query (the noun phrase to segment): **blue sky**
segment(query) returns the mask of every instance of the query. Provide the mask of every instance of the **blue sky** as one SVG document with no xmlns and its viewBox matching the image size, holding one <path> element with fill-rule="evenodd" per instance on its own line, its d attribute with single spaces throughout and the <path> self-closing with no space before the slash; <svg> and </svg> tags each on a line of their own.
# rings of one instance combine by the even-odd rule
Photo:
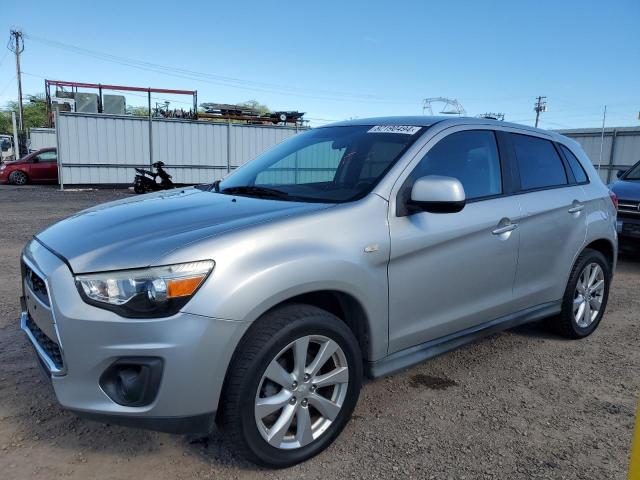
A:
<svg viewBox="0 0 640 480">
<path fill-rule="evenodd" d="M 534 97 L 546 94 L 549 111 L 542 114 L 542 128 L 588 127 L 601 125 L 603 106 L 608 105 L 608 126 L 637 126 L 640 107 L 640 0 L 583 1 L 420 1 L 220 2 L 130 1 L 92 2 L 68 1 L 56 3 L 24 0 L 16 3 L 6 0 L 0 10 L 0 31 L 8 40 L 10 27 L 20 27 L 28 36 L 22 58 L 24 94 L 43 92 L 43 78 L 92 82 L 198 90 L 199 101 L 231 103 L 255 99 L 274 109 L 303 110 L 315 125 L 346 118 L 398 114 L 422 114 L 421 99 L 441 96 L 459 99 L 471 116 L 487 111 L 504 112 L 509 120 L 532 125 Z M 13 57 L 0 49 L 0 104 L 17 97 Z M 123 57 L 182 70 L 138 68 L 123 64 Z M 115 63 L 76 47 L 117 57 Z M 128 104 L 145 104 L 145 98 L 129 96 Z M 188 98 L 168 97 L 175 108 Z M 63 48 L 53 46 L 51 42 L 63 42 Z"/>
</svg>

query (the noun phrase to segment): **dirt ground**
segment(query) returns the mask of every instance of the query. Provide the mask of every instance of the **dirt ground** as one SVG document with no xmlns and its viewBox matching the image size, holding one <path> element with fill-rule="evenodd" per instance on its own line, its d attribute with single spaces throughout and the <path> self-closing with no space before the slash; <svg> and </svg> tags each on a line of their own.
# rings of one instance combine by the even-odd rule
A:
<svg viewBox="0 0 640 480">
<path fill-rule="evenodd" d="M 605 480 L 625 478 L 640 376 L 640 256 L 621 257 L 604 320 L 593 336 L 581 341 L 566 341 L 549 334 L 539 325 L 518 328 L 451 352 L 392 377 L 365 384 L 353 419 L 333 446 L 314 459 L 287 470 L 265 471 L 239 460 L 216 433 L 206 438 L 175 436 L 84 421 L 61 409 L 40 371 L 30 347 L 18 327 L 19 303 L 19 254 L 26 241 L 41 228 L 80 209 L 129 194 L 125 191 L 60 192 L 53 188 L 0 186 L 0 413 L 0 479 L 36 478 L 111 479 L 250 479 L 307 478 L 526 479 L 536 478 Z"/>
</svg>

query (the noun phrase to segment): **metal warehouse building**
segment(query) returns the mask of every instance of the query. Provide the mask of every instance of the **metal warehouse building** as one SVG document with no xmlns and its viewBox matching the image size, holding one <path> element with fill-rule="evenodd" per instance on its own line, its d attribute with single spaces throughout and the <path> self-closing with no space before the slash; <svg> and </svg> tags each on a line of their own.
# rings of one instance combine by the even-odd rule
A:
<svg viewBox="0 0 640 480">
<path fill-rule="evenodd" d="M 603 133 L 601 128 L 594 128 L 559 130 L 557 132 L 573 139 L 580 143 L 592 162 L 600 171 L 600 176 L 606 184 L 615 180 L 617 170 L 626 169 L 640 160 L 640 127 L 618 127 L 616 128 L 606 128 Z"/>
</svg>

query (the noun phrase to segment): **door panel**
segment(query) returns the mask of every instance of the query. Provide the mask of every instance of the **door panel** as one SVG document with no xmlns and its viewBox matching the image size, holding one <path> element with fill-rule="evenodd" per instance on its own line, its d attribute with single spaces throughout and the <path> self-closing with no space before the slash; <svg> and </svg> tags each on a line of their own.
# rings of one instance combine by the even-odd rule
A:
<svg viewBox="0 0 640 480">
<path fill-rule="evenodd" d="M 521 212 L 516 197 L 501 196 L 503 192 L 510 191 L 509 181 L 504 181 L 506 168 L 504 156 L 500 154 L 493 130 L 466 127 L 449 134 L 441 134 L 402 182 L 396 197 L 396 210 L 389 220 L 391 247 L 388 275 L 389 279 L 390 353 L 468 328 L 512 312 L 513 291 L 520 233 L 516 225 Z M 463 210 L 457 213 L 441 214 L 423 212 L 410 214 L 406 208 L 412 185 L 419 177 L 439 175 L 457 178 L 464 187 L 467 203 Z"/>
<path fill-rule="evenodd" d="M 461 212 L 452 214 L 419 213 L 404 217 L 394 217 L 391 221 L 391 258 L 389 266 L 390 328 L 390 353 L 462 330 L 513 312 L 513 285 L 516 269 L 520 232 L 518 228 L 502 233 L 493 231 L 506 226 L 502 219 L 517 220 L 520 214 L 519 206 L 515 197 L 504 197 L 467 204 Z"/>
<path fill-rule="evenodd" d="M 28 170 L 28 174 L 31 181 L 40 182 L 47 181 L 53 181 L 57 180 L 57 155 L 56 151 L 46 151 L 39 154 L 29 163 Z"/>
<path fill-rule="evenodd" d="M 31 181 L 37 181 L 35 182 L 43 181 L 47 180 L 48 172 L 48 167 L 46 162 L 43 162 L 36 158 L 33 162 L 29 164 L 29 177 Z"/>
<path fill-rule="evenodd" d="M 538 137 L 512 133 L 513 152 L 521 189 L 538 189 L 518 194 L 524 217 L 520 220 L 521 240 L 514 294 L 520 308 L 527 308 L 562 299 L 572 264 L 586 237 L 586 218 L 584 189 L 574 183 L 574 177 L 568 165 L 562 159 L 551 141 Z"/>
<path fill-rule="evenodd" d="M 58 168 L 57 161 L 50 161 L 46 163 L 47 167 L 47 180 L 52 181 L 56 181 L 58 177 Z"/>
<path fill-rule="evenodd" d="M 41 180 L 46 181 L 52 181 L 57 179 L 57 151 L 46 151 L 38 155 L 38 159 L 42 169 L 42 176 Z"/>
<path fill-rule="evenodd" d="M 576 185 L 518 195 L 522 207 L 523 217 L 520 221 L 521 245 L 514 294 L 518 301 L 518 308 L 526 308 L 561 299 L 572 264 L 586 237 L 586 212 L 583 207 L 586 200 L 582 187 Z"/>
</svg>

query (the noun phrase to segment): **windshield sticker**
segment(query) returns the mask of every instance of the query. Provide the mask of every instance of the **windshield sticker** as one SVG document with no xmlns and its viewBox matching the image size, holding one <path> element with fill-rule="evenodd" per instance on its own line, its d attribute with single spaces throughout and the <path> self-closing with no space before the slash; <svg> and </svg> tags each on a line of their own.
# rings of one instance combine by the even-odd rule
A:
<svg viewBox="0 0 640 480">
<path fill-rule="evenodd" d="M 367 133 L 390 133 L 401 134 L 412 135 L 418 132 L 422 128 L 418 126 L 396 125 L 377 125 L 368 130 Z"/>
</svg>

